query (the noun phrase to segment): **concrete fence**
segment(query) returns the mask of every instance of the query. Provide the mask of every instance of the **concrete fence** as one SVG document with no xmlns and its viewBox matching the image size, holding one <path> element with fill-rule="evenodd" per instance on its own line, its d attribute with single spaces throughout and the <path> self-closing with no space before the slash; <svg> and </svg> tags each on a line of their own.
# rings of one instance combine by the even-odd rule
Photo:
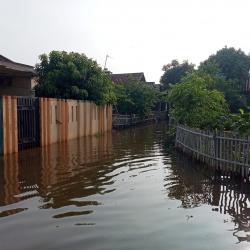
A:
<svg viewBox="0 0 250 250">
<path fill-rule="evenodd" d="M 67 100 L 44 98 L 40 98 L 40 121 L 41 145 L 47 145 L 58 142 L 61 142 L 85 136 L 98 134 L 103 133 L 112 129 L 112 106 L 98 106 L 91 102 L 86 102 L 71 100 Z"/>
<path fill-rule="evenodd" d="M 17 101 L 16 97 L 8 96 L 2 96 L 0 99 L 0 154 L 5 154 L 18 152 L 18 132 L 17 123 L 18 125 L 17 116 Z"/>
<path fill-rule="evenodd" d="M 112 106 L 108 105 L 102 106 L 97 106 L 94 102 L 46 98 L 39 98 L 39 104 L 35 107 L 27 106 L 32 104 L 32 102 L 25 102 L 18 101 L 21 99 L 32 99 L 26 97 L 2 96 L 0 99 L 0 154 L 6 154 L 18 152 L 20 149 L 25 148 L 34 147 L 34 145 L 43 146 L 59 142 L 61 142 L 85 136 L 99 134 L 112 130 Z M 22 147 L 25 142 L 28 146 Z M 26 105 L 22 107 L 22 103 Z M 36 141 L 39 143 L 32 143 Z M 34 130 L 39 130 L 35 132 Z"/>
</svg>

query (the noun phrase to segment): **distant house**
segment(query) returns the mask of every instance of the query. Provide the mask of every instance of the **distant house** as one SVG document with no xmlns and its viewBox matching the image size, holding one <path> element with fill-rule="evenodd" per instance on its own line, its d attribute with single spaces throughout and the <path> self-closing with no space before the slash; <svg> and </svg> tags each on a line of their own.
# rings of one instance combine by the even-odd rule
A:
<svg viewBox="0 0 250 250">
<path fill-rule="evenodd" d="M 115 74 L 111 74 L 111 78 L 114 83 L 119 84 L 127 84 L 132 82 L 141 83 L 156 89 L 158 90 L 160 89 L 160 85 L 159 84 L 155 84 L 155 82 L 147 82 L 145 76 L 143 72 L 140 72 L 136 73 L 131 73 Z"/>
<path fill-rule="evenodd" d="M 30 96 L 34 95 L 33 88 L 36 84 L 35 78 L 36 74 L 34 67 L 27 65 L 15 62 L 1 55 L 0 56 L 0 95 L 5 95 L 26 96 Z"/>
<path fill-rule="evenodd" d="M 151 87 L 159 91 L 160 91 L 160 84 L 155 84 L 155 82 L 146 82 L 145 84 L 149 86 L 150 87 Z"/>
<path fill-rule="evenodd" d="M 140 73 L 129 73 L 115 74 L 111 74 L 111 78 L 114 83 L 119 84 L 125 84 L 133 82 L 141 83 L 145 83 L 146 81 L 145 77 L 143 72 L 138 72 Z"/>
</svg>

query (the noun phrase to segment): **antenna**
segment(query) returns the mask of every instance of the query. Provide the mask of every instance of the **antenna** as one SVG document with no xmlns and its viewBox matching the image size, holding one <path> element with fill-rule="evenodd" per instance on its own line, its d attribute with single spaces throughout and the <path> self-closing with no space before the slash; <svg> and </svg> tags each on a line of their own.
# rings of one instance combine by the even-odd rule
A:
<svg viewBox="0 0 250 250">
<path fill-rule="evenodd" d="M 107 54 L 105 59 L 104 70 L 106 67 L 108 57 L 111 57 Z"/>
</svg>

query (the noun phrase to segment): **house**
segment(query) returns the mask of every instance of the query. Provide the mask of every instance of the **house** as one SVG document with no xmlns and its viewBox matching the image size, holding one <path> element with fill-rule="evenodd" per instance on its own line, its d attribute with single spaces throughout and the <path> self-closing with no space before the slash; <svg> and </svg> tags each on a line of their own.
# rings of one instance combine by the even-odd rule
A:
<svg viewBox="0 0 250 250">
<path fill-rule="evenodd" d="M 36 73 L 34 69 L 34 67 L 27 65 L 15 62 L 1 55 L 0 56 L 0 95 L 5 95 L 26 96 L 30 96 L 34 95 L 34 93 L 33 89 L 36 84 L 35 77 L 36 77 Z"/>
<path fill-rule="evenodd" d="M 145 76 L 143 72 L 140 72 L 136 73 L 129 73 L 115 74 L 111 74 L 111 78 L 114 83 L 117 84 L 127 84 L 133 82 L 137 83 L 141 83 L 156 89 L 156 90 L 160 90 L 160 86 L 159 84 L 155 84 L 155 82 L 147 82 L 145 78 Z"/>
<path fill-rule="evenodd" d="M 129 73 L 115 74 L 111 74 L 111 78 L 114 83 L 119 84 L 125 84 L 133 82 L 141 83 L 145 83 L 146 81 L 145 77 L 143 72 L 138 72 L 140 73 Z"/>
</svg>

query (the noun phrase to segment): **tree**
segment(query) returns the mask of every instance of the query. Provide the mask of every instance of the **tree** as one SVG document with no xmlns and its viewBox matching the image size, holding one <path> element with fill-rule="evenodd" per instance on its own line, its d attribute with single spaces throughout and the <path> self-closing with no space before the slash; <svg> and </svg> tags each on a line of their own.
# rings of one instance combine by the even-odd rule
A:
<svg viewBox="0 0 250 250">
<path fill-rule="evenodd" d="M 242 86 L 247 78 L 250 66 L 250 57 L 240 50 L 236 50 L 233 48 L 229 48 L 225 47 L 217 52 L 216 54 L 211 56 L 199 66 L 199 71 L 205 73 L 212 75 L 216 79 L 215 83 L 214 88 L 224 93 L 226 99 L 229 105 L 231 112 L 237 113 L 240 108 L 247 109 L 247 101 L 246 96 L 242 91 Z"/>
<path fill-rule="evenodd" d="M 227 118 L 224 123 L 225 129 L 236 132 L 237 133 L 241 135 L 250 135 L 250 113 L 248 112 L 244 112 L 244 110 L 240 109 L 240 113 L 238 114 L 230 114 Z"/>
<path fill-rule="evenodd" d="M 186 77 L 182 79 L 180 83 L 175 85 L 170 89 L 169 96 L 169 100 L 172 106 L 170 115 L 175 122 L 202 129 L 212 129 L 221 127 L 221 121 L 228 113 L 228 106 L 224 97 L 223 93 L 216 90 L 210 90 L 210 85 L 212 85 L 214 80 L 209 75 L 202 73 L 196 72 L 186 76 Z"/>
<path fill-rule="evenodd" d="M 198 67 L 200 69 L 207 72 L 208 68 L 209 69 L 211 70 L 211 66 L 216 67 L 217 74 L 219 74 L 225 78 L 226 80 L 230 80 L 234 88 L 238 88 L 240 90 L 248 75 L 250 68 L 250 57 L 243 52 L 243 51 L 239 49 L 237 51 L 235 48 L 229 47 L 231 48 L 224 47 L 224 48 L 220 50 L 214 55 L 212 55 Z"/>
<path fill-rule="evenodd" d="M 40 63 L 36 65 L 36 69 L 39 79 L 38 84 L 35 88 L 36 96 L 44 97 L 61 98 L 69 99 L 88 100 L 94 101 L 97 105 L 111 104 L 116 101 L 114 90 L 114 85 L 111 80 L 109 75 L 102 70 L 94 60 L 88 58 L 83 54 L 76 53 L 72 52 L 68 53 L 64 51 L 52 51 L 48 55 L 44 54 L 40 56 Z"/>
<path fill-rule="evenodd" d="M 117 103 L 116 108 L 119 113 L 138 114 L 142 116 L 144 116 L 150 113 L 155 104 L 157 100 L 157 91 L 154 89 L 142 83 L 131 82 L 131 83 L 122 84 L 116 85 L 116 87 Z"/>
<path fill-rule="evenodd" d="M 163 69 L 164 73 L 162 76 L 160 81 L 163 86 L 163 88 L 164 90 L 169 89 L 170 86 L 180 82 L 181 78 L 185 76 L 190 72 L 192 72 L 194 69 L 194 64 L 187 63 L 189 62 L 187 61 L 182 61 L 184 62 L 180 64 L 177 60 L 172 60 L 172 61 L 170 64 L 164 65 L 162 71 Z"/>
</svg>

